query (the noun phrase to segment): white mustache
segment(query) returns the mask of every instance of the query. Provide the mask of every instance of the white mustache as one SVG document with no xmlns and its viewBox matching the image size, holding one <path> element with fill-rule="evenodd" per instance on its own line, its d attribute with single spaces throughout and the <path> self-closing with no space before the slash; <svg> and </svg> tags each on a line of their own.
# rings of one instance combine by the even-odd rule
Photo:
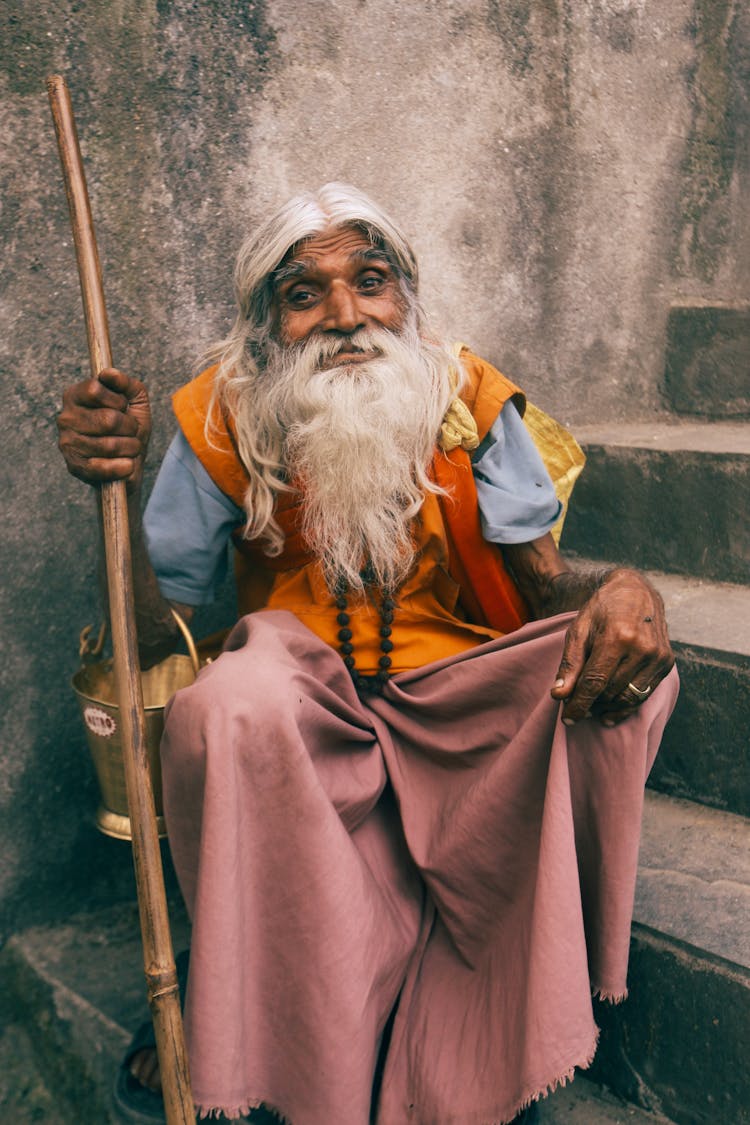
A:
<svg viewBox="0 0 750 1125">
<path fill-rule="evenodd" d="M 305 364 L 309 364 L 314 367 L 322 365 L 328 361 L 336 358 L 339 354 L 353 352 L 371 355 L 377 357 L 383 355 L 386 348 L 383 336 L 394 338 L 396 334 L 381 330 L 360 329 L 350 335 L 346 336 L 337 335 L 317 336 L 294 345 L 293 350 Z"/>
</svg>

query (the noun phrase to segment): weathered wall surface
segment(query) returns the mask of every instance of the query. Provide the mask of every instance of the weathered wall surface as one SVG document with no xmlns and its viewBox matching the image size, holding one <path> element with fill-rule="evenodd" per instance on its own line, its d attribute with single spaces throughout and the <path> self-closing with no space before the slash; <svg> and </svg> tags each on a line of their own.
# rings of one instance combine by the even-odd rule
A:
<svg viewBox="0 0 750 1125">
<path fill-rule="evenodd" d="M 66 476 L 55 448 L 54 419 L 62 386 L 86 370 L 85 341 L 65 204 L 43 84 L 48 72 L 64 72 L 71 86 L 93 198 L 107 287 L 115 361 L 149 380 L 157 414 L 154 462 L 170 433 L 168 395 L 190 372 L 202 348 L 229 325 L 232 257 L 249 223 L 292 191 L 333 178 L 352 180 L 384 202 L 410 233 L 421 256 L 424 301 L 448 331 L 470 343 L 526 387 L 533 398 L 569 423 L 642 417 L 659 410 L 668 309 L 673 302 L 736 303 L 750 297 L 748 114 L 750 14 L 742 0 L 436 0 L 404 5 L 393 0 L 175 0 L 62 1 L 43 12 L 22 0 L 5 0 L 0 18 L 2 304 L 0 314 L 4 530 L 2 552 L 3 727 L 0 748 L 0 903 L 6 929 L 95 899 L 131 893 L 126 846 L 99 837 L 90 825 L 95 788 L 67 680 L 75 668 L 77 630 L 96 616 L 93 505 L 85 489 Z"/>
</svg>

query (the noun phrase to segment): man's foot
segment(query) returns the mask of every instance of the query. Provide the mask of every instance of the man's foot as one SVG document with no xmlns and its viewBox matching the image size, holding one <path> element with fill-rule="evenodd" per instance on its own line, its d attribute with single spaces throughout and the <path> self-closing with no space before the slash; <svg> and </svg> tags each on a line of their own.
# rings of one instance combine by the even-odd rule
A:
<svg viewBox="0 0 750 1125">
<path fill-rule="evenodd" d="M 123 1120 L 141 1125 L 159 1125 L 166 1121 L 161 1088 L 158 1061 L 152 1024 L 150 1020 L 143 1023 L 136 1032 L 117 1073 L 113 1095 L 114 1103 Z"/>
<path fill-rule="evenodd" d="M 161 1082 L 157 1049 L 153 1047 L 147 1047 L 135 1053 L 130 1060 L 129 1068 L 131 1075 L 143 1085 L 154 1093 L 161 1094 Z"/>
</svg>

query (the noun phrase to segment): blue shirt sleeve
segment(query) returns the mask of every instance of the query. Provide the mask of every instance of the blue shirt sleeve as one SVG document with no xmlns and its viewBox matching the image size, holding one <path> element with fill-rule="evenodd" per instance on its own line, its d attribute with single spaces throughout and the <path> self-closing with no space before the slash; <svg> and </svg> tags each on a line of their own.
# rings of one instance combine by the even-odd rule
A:
<svg viewBox="0 0 750 1125">
<path fill-rule="evenodd" d="M 226 574 L 229 538 L 233 530 L 245 522 L 244 512 L 216 486 L 190 447 L 182 432 L 178 430 L 164 458 L 144 514 L 144 527 L 148 552 L 162 593 L 169 600 L 196 606 L 213 601 Z"/>
<path fill-rule="evenodd" d="M 472 457 L 483 535 L 488 541 L 500 544 L 524 543 L 540 537 L 550 530 L 559 517 L 562 507 L 556 495 L 553 483 L 537 449 L 513 402 L 508 400 L 488 434 Z"/>
</svg>

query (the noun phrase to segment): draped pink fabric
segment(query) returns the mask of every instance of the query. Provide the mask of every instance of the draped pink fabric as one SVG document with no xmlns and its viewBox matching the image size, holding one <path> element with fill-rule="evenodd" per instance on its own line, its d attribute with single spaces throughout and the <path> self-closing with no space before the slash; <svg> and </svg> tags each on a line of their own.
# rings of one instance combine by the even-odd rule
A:
<svg viewBox="0 0 750 1125">
<path fill-rule="evenodd" d="M 398 1002 L 375 1119 L 381 1125 L 498 1125 L 590 1061 L 597 1043 L 590 990 L 614 999 L 624 996 L 644 784 L 678 689 L 675 672 L 627 722 L 610 730 L 593 720 L 566 728 L 550 693 L 570 615 L 539 622 L 453 658 L 393 677 L 383 697 L 360 701 L 338 655 L 287 613 L 267 611 L 245 618 L 235 627 L 224 654 L 171 703 L 162 751 L 166 811 L 173 856 L 194 926 L 186 1018 L 194 1094 L 201 1111 L 236 1115 L 265 1102 L 295 1125 L 367 1125 L 378 1046 L 390 1012 Z"/>
</svg>

